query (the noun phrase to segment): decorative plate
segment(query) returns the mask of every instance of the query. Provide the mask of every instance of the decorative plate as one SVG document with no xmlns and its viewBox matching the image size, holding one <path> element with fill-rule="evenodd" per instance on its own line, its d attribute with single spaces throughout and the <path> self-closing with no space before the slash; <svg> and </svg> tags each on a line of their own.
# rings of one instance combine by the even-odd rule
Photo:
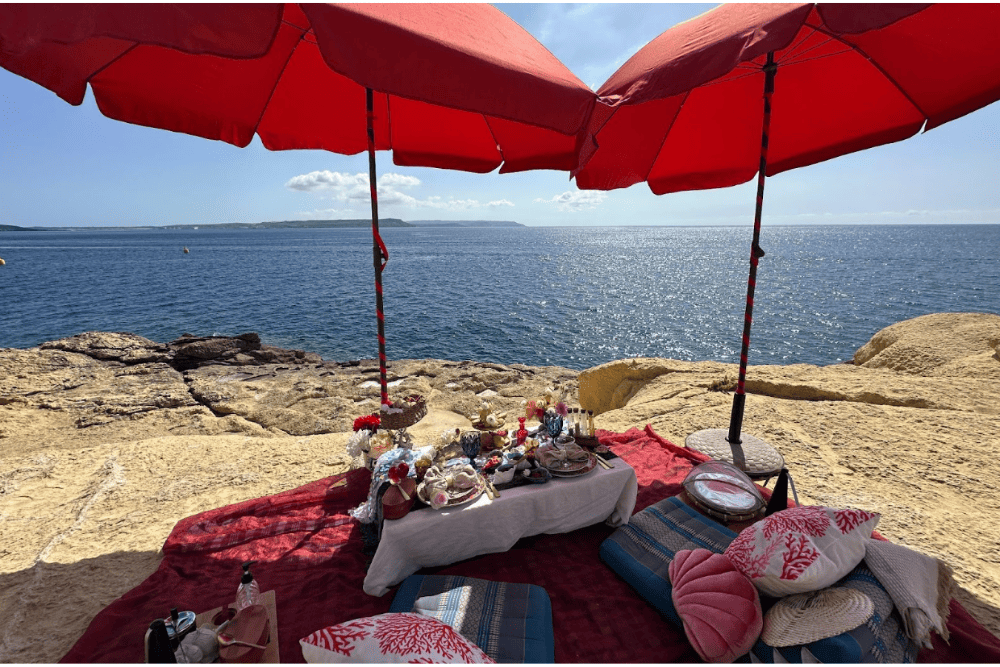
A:
<svg viewBox="0 0 1000 667">
<path fill-rule="evenodd" d="M 486 486 L 486 481 L 480 473 L 473 487 L 466 489 L 458 489 L 445 491 L 448 496 L 448 501 L 443 507 L 452 507 L 459 506 L 474 501 L 485 492 Z"/>
<path fill-rule="evenodd" d="M 574 467 L 562 468 L 547 468 L 552 475 L 556 477 L 573 477 L 586 475 L 592 471 L 597 467 L 597 457 L 593 454 L 589 454 L 588 460 L 584 461 L 576 461 L 570 462 Z"/>
</svg>

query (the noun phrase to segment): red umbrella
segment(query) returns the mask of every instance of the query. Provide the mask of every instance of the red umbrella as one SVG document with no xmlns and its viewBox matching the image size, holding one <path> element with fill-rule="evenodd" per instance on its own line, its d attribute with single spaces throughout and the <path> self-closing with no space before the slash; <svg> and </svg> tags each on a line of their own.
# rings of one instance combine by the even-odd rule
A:
<svg viewBox="0 0 1000 667">
<path fill-rule="evenodd" d="M 908 138 L 924 128 L 931 129 L 1000 99 L 1000 52 L 996 39 L 1000 5 L 806 4 L 737 4 L 722 6 L 664 32 L 639 51 L 597 91 L 605 106 L 597 105 L 575 174 L 579 188 L 608 190 L 646 181 L 655 194 L 732 186 L 759 177 L 739 375 L 727 440 L 732 445 L 741 443 L 745 380 L 757 263 L 763 255 L 759 242 L 764 177 L 863 149 Z"/>
<path fill-rule="evenodd" d="M 100 111 L 110 118 L 247 146 L 256 133 L 269 150 L 322 149 L 344 154 L 369 153 L 382 401 L 388 403 L 381 276 L 388 254 L 378 232 L 374 150 L 392 150 L 397 165 L 437 167 L 484 173 L 501 166 L 501 173 L 544 168 L 569 170 L 576 166 L 577 136 L 586 126 L 596 95 L 528 33 L 497 9 L 487 4 L 243 5 L 12 5 L 0 5 L 0 65 L 49 89 L 74 106 L 82 103 L 88 82 Z"/>
</svg>

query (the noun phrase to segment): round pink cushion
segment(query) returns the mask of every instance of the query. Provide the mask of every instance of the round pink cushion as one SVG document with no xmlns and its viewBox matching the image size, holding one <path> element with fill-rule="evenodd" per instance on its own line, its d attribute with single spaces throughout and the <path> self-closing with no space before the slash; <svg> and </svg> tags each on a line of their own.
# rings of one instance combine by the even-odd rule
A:
<svg viewBox="0 0 1000 667">
<path fill-rule="evenodd" d="M 672 599 L 677 613 L 681 618 L 687 638 L 705 662 L 730 662 L 747 653 L 759 637 L 763 623 L 759 594 L 749 579 L 737 569 L 726 556 L 703 549 L 678 551 L 669 566 L 668 574 L 672 585 Z"/>
</svg>

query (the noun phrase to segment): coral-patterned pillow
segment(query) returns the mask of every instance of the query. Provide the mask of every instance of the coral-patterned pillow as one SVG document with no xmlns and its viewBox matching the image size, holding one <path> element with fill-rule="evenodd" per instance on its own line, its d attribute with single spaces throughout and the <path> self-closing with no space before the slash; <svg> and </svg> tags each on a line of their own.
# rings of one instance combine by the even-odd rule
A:
<svg viewBox="0 0 1000 667">
<path fill-rule="evenodd" d="M 867 542 L 880 518 L 878 514 L 856 509 L 835 509 L 818 506 L 800 506 L 780 511 L 743 530 L 725 551 L 725 555 L 751 580 L 761 593 L 777 597 L 818 590 L 831 585 L 849 573 L 865 556 Z"/>
<path fill-rule="evenodd" d="M 494 662 L 477 646 L 464 638 L 447 625 L 433 618 L 414 613 L 388 613 L 381 615 L 353 620 L 319 630 L 300 640 L 304 659 L 310 663 L 490 663 Z"/>
</svg>

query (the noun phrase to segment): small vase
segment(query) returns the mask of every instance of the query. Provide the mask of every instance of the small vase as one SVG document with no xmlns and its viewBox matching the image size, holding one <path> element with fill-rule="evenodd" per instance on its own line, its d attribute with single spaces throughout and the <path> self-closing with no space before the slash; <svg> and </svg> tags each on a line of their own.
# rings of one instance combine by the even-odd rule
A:
<svg viewBox="0 0 1000 667">
<path fill-rule="evenodd" d="M 526 418 L 522 417 L 518 418 L 519 424 L 519 428 L 516 434 L 516 444 L 520 446 L 524 445 L 528 434 L 525 425 Z"/>
</svg>

